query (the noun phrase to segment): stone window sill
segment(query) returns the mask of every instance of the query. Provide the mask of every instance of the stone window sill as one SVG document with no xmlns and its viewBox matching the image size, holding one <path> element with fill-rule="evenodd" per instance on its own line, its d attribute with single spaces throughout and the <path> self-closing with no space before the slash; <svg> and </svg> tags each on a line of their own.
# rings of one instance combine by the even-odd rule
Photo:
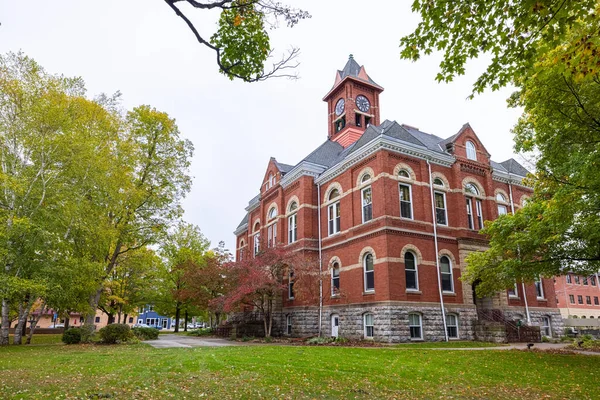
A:
<svg viewBox="0 0 600 400">
<path fill-rule="evenodd" d="M 537 298 L 536 297 L 537 301 L 547 302 L 548 300 L 546 298 L 542 298 L 538 297 Z"/>
<path fill-rule="evenodd" d="M 373 290 L 371 291 L 365 291 L 363 292 L 363 296 L 365 296 L 374 295 L 375 293 L 375 291 Z"/>
<path fill-rule="evenodd" d="M 443 296 L 456 296 L 456 293 L 454 292 L 447 292 L 446 291 L 442 292 L 443 294 Z"/>
<path fill-rule="evenodd" d="M 408 294 L 421 294 L 423 293 L 419 290 L 413 289 L 407 289 L 406 292 Z"/>
</svg>

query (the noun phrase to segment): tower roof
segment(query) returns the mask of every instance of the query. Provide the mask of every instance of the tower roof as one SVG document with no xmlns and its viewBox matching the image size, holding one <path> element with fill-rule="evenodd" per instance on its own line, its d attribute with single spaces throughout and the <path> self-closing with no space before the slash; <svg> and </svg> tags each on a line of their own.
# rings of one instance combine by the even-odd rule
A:
<svg viewBox="0 0 600 400">
<path fill-rule="evenodd" d="M 333 86 L 325 97 L 325 98 L 343 81 L 347 78 L 358 80 L 368 84 L 375 87 L 381 91 L 383 91 L 383 88 L 370 78 L 370 77 L 366 72 L 365 67 L 358 64 L 354 59 L 353 55 L 351 53 L 347 62 L 343 69 L 336 72 L 335 82 Z"/>
</svg>

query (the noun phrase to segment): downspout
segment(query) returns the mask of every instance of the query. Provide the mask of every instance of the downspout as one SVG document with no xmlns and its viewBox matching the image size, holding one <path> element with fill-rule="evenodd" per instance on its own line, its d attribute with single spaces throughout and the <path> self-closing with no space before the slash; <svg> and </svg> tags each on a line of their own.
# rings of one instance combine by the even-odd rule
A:
<svg viewBox="0 0 600 400">
<path fill-rule="evenodd" d="M 444 329 L 444 333 L 445 341 L 448 342 L 449 341 L 446 322 L 445 308 L 444 304 L 442 287 L 441 286 L 440 270 L 438 249 L 437 228 L 437 221 L 435 209 L 434 196 L 432 174 L 431 165 L 428 159 L 427 161 L 429 176 L 430 193 L 432 210 L 433 224 L 434 239 L 435 249 L 436 265 L 438 286 L 441 308 L 442 318 Z"/>
<path fill-rule="evenodd" d="M 323 281 L 322 272 L 323 268 L 322 261 L 322 246 L 321 223 L 321 203 L 320 184 L 317 185 L 318 199 L 318 241 L 319 263 L 319 315 L 318 334 L 320 338 L 322 335 L 322 325 L 323 303 Z"/>
<path fill-rule="evenodd" d="M 526 290 L 524 282 L 522 280 L 522 290 L 524 301 L 526 312 L 527 322 L 529 326 L 531 323 L 531 319 L 528 304 L 526 293 Z M 512 185 L 510 182 L 510 173 L 509 176 L 509 196 L 511 208 L 511 213 L 514 215 L 515 212 L 514 205 L 512 189 Z M 520 258 L 520 252 L 518 249 L 519 256 Z"/>
</svg>

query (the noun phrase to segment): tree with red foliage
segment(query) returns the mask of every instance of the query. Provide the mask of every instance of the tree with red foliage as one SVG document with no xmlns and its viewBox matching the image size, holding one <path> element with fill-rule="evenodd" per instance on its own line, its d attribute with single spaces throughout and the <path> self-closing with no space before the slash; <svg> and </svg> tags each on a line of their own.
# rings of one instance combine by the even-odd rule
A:
<svg viewBox="0 0 600 400">
<path fill-rule="evenodd" d="M 320 278 L 316 258 L 307 253 L 295 252 L 279 247 L 271 247 L 263 250 L 255 256 L 225 265 L 226 276 L 229 282 L 229 289 L 222 299 L 223 307 L 226 312 L 235 311 L 245 307 L 251 307 L 262 315 L 264 327 L 265 336 L 270 338 L 273 324 L 273 313 L 278 301 L 282 301 L 282 295 L 288 287 L 289 277 L 293 275 L 293 287 L 296 301 L 306 301 L 318 294 L 318 283 Z"/>
</svg>

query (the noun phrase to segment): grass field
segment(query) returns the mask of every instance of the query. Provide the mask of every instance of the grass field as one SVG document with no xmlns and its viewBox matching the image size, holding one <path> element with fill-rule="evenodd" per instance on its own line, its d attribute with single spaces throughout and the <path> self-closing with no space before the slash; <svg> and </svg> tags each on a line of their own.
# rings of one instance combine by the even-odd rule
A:
<svg viewBox="0 0 600 400">
<path fill-rule="evenodd" d="M 101 398 L 124 399 L 203 398 L 231 399 L 280 398 L 334 399 L 341 398 L 409 398 L 414 399 L 453 398 L 510 399 L 540 398 L 549 399 L 591 399 L 600 397 L 597 387 L 600 357 L 517 351 L 437 351 L 414 348 L 365 348 L 270 346 L 249 346 L 210 348 L 155 349 L 143 344 L 104 346 L 79 345 L 67 346 L 58 345 L 0 348 L 0 399 L 91 399 Z"/>
<path fill-rule="evenodd" d="M 54 344 L 61 343 L 62 334 L 35 334 L 35 331 L 32 337 L 32 344 L 38 345 L 41 344 Z M 9 339 L 12 344 L 13 339 L 13 335 L 9 335 Z M 26 337 L 23 338 L 23 344 L 26 340 Z M 1 352 L 0 355 L 1 358 Z"/>
</svg>

